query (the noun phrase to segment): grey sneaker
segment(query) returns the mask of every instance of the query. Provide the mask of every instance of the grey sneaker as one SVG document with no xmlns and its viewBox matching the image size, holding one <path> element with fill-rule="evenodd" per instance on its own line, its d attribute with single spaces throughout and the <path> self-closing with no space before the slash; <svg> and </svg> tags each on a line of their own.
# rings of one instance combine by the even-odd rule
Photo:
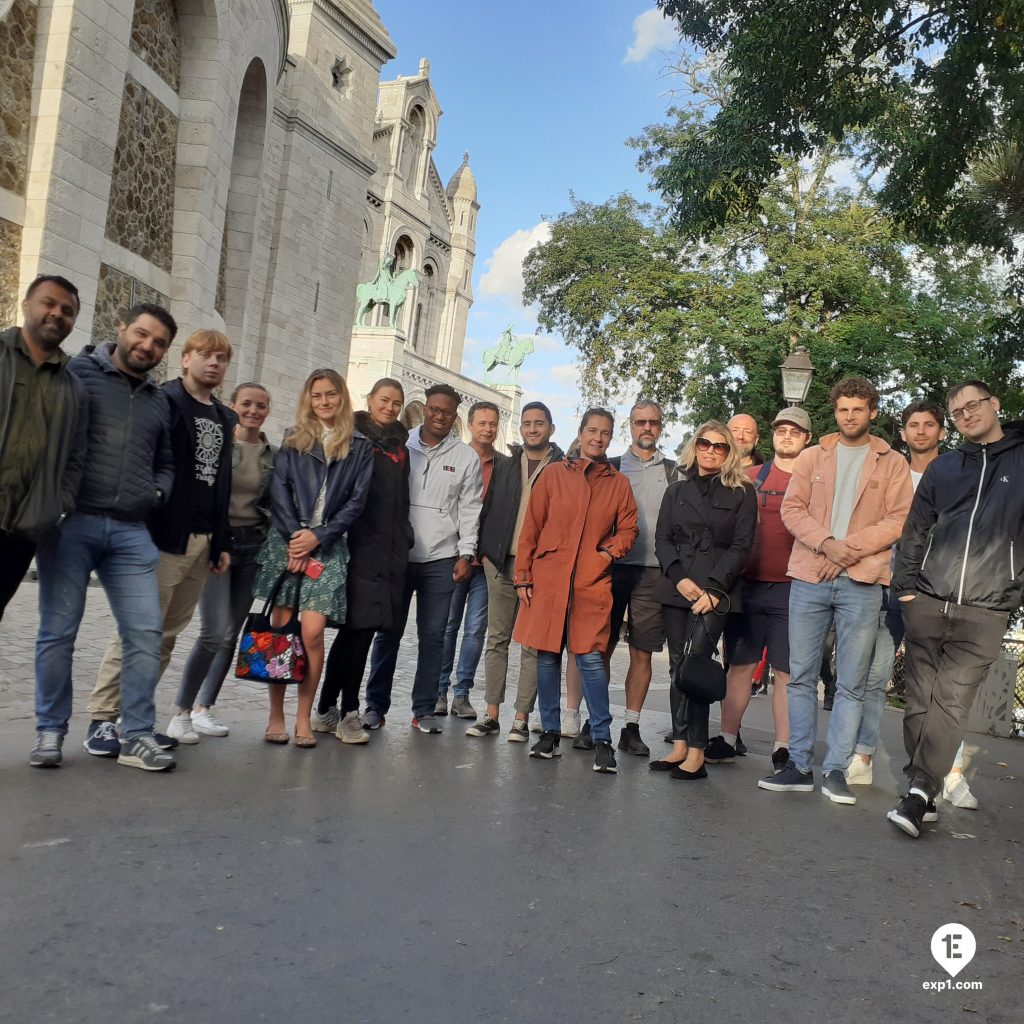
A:
<svg viewBox="0 0 1024 1024">
<path fill-rule="evenodd" d="M 469 727 L 466 731 L 467 736 L 476 737 L 480 737 L 500 733 L 500 724 L 497 719 L 492 718 L 488 716 L 485 716 L 477 720 L 475 724 Z"/>
<path fill-rule="evenodd" d="M 315 712 L 311 717 L 311 725 L 313 733 L 326 733 L 335 732 L 337 729 L 341 720 L 340 709 L 336 706 L 332 706 L 324 712 Z"/>
<path fill-rule="evenodd" d="M 153 734 L 145 734 L 129 740 L 122 740 L 121 749 L 117 763 L 142 769 L 148 771 L 160 771 L 173 770 L 176 766 L 176 758 L 172 752 L 162 750 L 158 744 Z"/>
<path fill-rule="evenodd" d="M 508 742 L 527 742 L 529 738 L 529 732 L 527 722 L 518 719 L 514 719 L 511 725 L 507 738 Z"/>
<path fill-rule="evenodd" d="M 448 706 L 447 697 L 444 693 L 438 696 L 433 713 L 434 715 L 441 716 L 448 716 Z"/>
<path fill-rule="evenodd" d="M 456 717 L 464 719 L 473 719 L 477 718 L 477 713 L 473 707 L 467 695 L 455 695 L 450 712 Z"/>
<path fill-rule="evenodd" d="M 375 708 L 368 707 L 361 718 L 363 728 L 369 730 L 377 730 L 384 726 L 385 722 L 385 716 Z"/>
<path fill-rule="evenodd" d="M 857 799 L 849 788 L 844 771 L 836 769 L 824 774 L 821 787 L 822 791 L 832 802 L 845 805 L 854 805 Z"/>
<path fill-rule="evenodd" d="M 58 767 L 62 761 L 62 747 L 64 736 L 56 730 L 42 730 L 37 732 L 37 736 L 30 754 L 30 765 L 34 767 Z"/>
<path fill-rule="evenodd" d="M 427 714 L 412 717 L 412 728 L 426 734 L 439 734 L 443 731 L 441 725 L 433 714 Z"/>
<path fill-rule="evenodd" d="M 369 740 L 369 736 L 362 726 L 359 715 L 357 711 L 351 711 L 342 718 L 336 726 L 335 735 L 341 742 L 351 744 L 366 744 Z"/>
</svg>

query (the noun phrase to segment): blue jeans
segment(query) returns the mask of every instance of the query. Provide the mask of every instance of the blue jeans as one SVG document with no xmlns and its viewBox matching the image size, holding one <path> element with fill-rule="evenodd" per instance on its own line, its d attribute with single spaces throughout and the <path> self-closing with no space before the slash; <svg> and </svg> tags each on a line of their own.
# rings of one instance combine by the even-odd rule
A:
<svg viewBox="0 0 1024 1024">
<path fill-rule="evenodd" d="M 791 678 L 787 688 L 790 725 L 789 755 L 798 769 L 809 773 L 813 763 L 818 717 L 817 690 L 823 649 L 827 633 L 834 622 L 836 629 L 836 691 L 833 709 L 829 718 L 823 771 L 845 770 L 853 753 L 861 720 L 867 674 L 874 648 L 882 600 L 882 585 L 857 583 L 846 575 L 834 580 L 815 584 L 794 580 L 791 587 L 789 616 Z"/>
<path fill-rule="evenodd" d="M 608 688 L 609 684 L 602 653 L 598 651 L 575 655 L 581 679 L 583 693 L 586 700 L 593 742 L 611 742 L 610 726 L 612 719 L 609 707 Z M 537 693 L 543 731 L 559 733 L 561 726 L 561 653 L 537 650 Z"/>
<path fill-rule="evenodd" d="M 239 545 L 237 536 L 229 570 L 223 574 L 210 576 L 204 587 L 198 606 L 201 618 L 200 633 L 186 661 L 175 703 L 178 708 L 189 712 L 194 706 L 210 707 L 215 704 L 224 680 L 230 670 L 239 635 L 253 602 L 253 585 L 260 566 L 256 560 L 260 545 Z"/>
<path fill-rule="evenodd" d="M 412 712 L 417 717 L 433 713 L 437 698 L 437 689 L 443 655 L 445 629 L 455 585 L 452 575 L 457 558 L 450 557 L 423 563 L 409 563 L 406 575 L 403 603 L 394 630 L 377 633 L 371 649 L 370 670 L 366 688 L 366 707 L 384 715 L 390 708 L 394 673 L 413 594 L 417 596 L 417 613 L 418 655 L 412 694 Z"/>
<path fill-rule="evenodd" d="M 443 656 L 438 686 L 438 696 L 445 696 L 451 683 L 451 678 L 455 662 L 455 652 L 460 626 L 464 626 L 462 642 L 459 652 L 457 676 L 453 692 L 456 697 L 468 695 L 473 686 L 475 674 L 481 657 L 486 633 L 488 613 L 488 598 L 487 583 L 482 566 L 472 566 L 470 579 L 456 585 L 452 594 L 447 625 L 445 630 Z"/>
<path fill-rule="evenodd" d="M 886 586 L 883 607 L 880 613 L 872 660 L 867 675 L 861 719 L 854 753 L 873 756 L 878 746 L 881 724 L 884 712 L 886 687 L 891 677 L 897 649 L 902 641 L 904 630 L 898 601 Z"/>
<path fill-rule="evenodd" d="M 95 570 L 106 594 L 123 644 L 123 662 L 120 680 L 122 735 L 126 740 L 153 732 L 155 720 L 154 693 L 160 670 L 160 648 L 163 625 L 156 571 L 160 556 L 144 523 L 124 522 L 104 516 L 79 514 L 71 516 L 56 535 L 40 545 L 36 556 L 39 575 L 39 631 L 36 648 L 36 730 L 54 730 L 66 734 L 72 711 L 72 665 L 75 641 L 84 612 L 90 571 Z"/>
</svg>

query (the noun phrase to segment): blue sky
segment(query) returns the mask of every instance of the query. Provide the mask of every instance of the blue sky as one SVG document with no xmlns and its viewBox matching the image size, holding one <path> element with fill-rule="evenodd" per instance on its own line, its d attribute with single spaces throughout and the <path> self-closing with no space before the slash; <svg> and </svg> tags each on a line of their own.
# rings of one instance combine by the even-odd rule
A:
<svg viewBox="0 0 1024 1024">
<path fill-rule="evenodd" d="M 430 59 L 432 81 L 443 109 L 435 158 L 442 180 L 448 180 L 468 149 L 481 203 L 474 277 L 475 302 L 470 318 L 463 372 L 482 380 L 481 351 L 497 342 L 503 328 L 514 319 L 517 334 L 535 333 L 536 315 L 521 306 L 521 257 L 543 233 L 543 221 L 569 208 L 571 191 L 584 200 L 600 202 L 626 189 L 645 196 L 646 181 L 635 168 L 635 154 L 624 142 L 648 124 L 664 119 L 670 85 L 661 75 L 678 37 L 650 3 L 606 0 L 528 0 L 498 4 L 453 0 L 427 5 L 411 4 L 408 0 L 375 0 L 374 4 L 398 48 L 400 54 L 381 71 L 384 79 L 415 73 L 421 56 Z M 576 354 L 558 339 L 541 335 L 520 379 L 526 401 L 537 397 L 551 404 L 559 428 L 555 439 L 566 445 L 572 438 L 581 399 L 574 364 Z"/>
</svg>

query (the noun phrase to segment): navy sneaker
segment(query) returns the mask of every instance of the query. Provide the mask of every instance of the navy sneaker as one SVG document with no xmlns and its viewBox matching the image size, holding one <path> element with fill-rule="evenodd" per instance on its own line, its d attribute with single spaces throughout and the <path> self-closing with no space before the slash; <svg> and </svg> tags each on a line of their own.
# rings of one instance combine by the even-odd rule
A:
<svg viewBox="0 0 1024 1024">
<path fill-rule="evenodd" d="M 822 783 L 822 793 L 832 802 L 845 805 L 852 805 L 856 803 L 857 798 L 851 791 L 847 783 L 844 770 L 837 769 L 825 773 Z"/>
<path fill-rule="evenodd" d="M 757 787 L 775 792 L 814 792 L 813 773 L 800 771 L 791 760 L 783 770 L 770 776 L 758 780 Z"/>
<path fill-rule="evenodd" d="M 121 750 L 121 744 L 117 730 L 113 722 L 94 720 L 89 725 L 86 738 L 83 744 L 84 749 L 90 754 L 100 757 L 118 757 Z"/>
</svg>

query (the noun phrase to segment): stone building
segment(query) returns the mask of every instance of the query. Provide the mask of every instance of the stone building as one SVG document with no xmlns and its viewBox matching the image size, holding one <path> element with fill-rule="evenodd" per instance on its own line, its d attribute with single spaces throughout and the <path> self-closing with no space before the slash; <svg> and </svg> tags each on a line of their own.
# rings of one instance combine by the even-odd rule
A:
<svg viewBox="0 0 1024 1024">
<path fill-rule="evenodd" d="M 237 349 L 228 384 L 252 378 L 266 382 L 276 398 L 272 432 L 290 420 L 295 395 L 310 370 L 321 365 L 348 371 L 358 281 L 369 279 L 385 251 L 421 272 L 403 311 L 408 319 L 395 336 L 402 349 L 390 365 L 422 390 L 422 379 L 452 381 L 467 398 L 494 397 L 508 420 L 516 397 L 514 390 L 494 391 L 459 375 L 471 290 L 476 205 L 475 184 L 467 165 L 443 189 L 432 156 L 441 111 L 424 61 L 417 76 L 380 83 L 381 69 L 397 51 L 369 0 L 65 0 L 0 0 L 0 321 L 17 322 L 20 293 L 37 272 L 65 273 L 81 289 L 82 310 L 68 349 L 111 337 L 123 310 L 137 300 L 168 305 L 181 326 L 177 346 L 198 326 L 221 327 Z"/>
</svg>

